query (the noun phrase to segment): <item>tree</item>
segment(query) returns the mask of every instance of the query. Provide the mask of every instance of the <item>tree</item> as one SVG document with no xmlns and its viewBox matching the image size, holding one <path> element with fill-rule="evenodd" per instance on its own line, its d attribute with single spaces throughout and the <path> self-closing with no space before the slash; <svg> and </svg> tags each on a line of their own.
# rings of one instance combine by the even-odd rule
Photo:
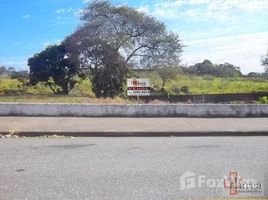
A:
<svg viewBox="0 0 268 200">
<path fill-rule="evenodd" d="M 265 68 L 265 74 L 268 74 L 268 51 L 266 55 L 267 56 L 263 56 L 261 62 L 262 64 Z"/>
<path fill-rule="evenodd" d="M 83 68 L 90 68 L 93 77 L 97 74 L 99 70 L 103 71 L 104 64 L 103 61 L 108 59 L 106 51 L 113 51 L 114 55 L 119 55 L 122 59 L 121 63 L 127 68 L 130 66 L 141 67 L 166 66 L 177 66 L 180 61 L 180 56 L 183 46 L 177 34 L 167 32 L 164 24 L 156 20 L 156 19 L 127 6 L 113 6 L 107 1 L 100 1 L 96 0 L 89 4 L 84 10 L 83 15 L 81 18 L 84 23 L 73 34 L 66 38 L 64 43 L 68 49 L 69 52 L 76 57 L 79 57 Z"/>
<path fill-rule="evenodd" d="M 121 93 L 123 92 L 123 84 L 125 81 L 126 74 L 128 73 L 128 68 L 126 68 L 122 59 L 119 55 L 113 55 L 113 57 L 110 57 L 109 62 L 105 63 L 103 67 L 99 68 L 95 73 L 92 79 L 92 84 L 93 88 L 92 89 L 96 96 L 97 97 L 105 97 L 103 98 L 109 97 L 113 97 L 117 96 Z"/>
<path fill-rule="evenodd" d="M 190 89 L 189 86 L 186 85 L 181 87 L 181 92 L 182 92 L 187 95 L 191 94 L 190 93 Z"/>
<path fill-rule="evenodd" d="M 1 66 L 0 69 L 0 78 L 2 76 L 3 77 L 8 76 L 8 71 L 5 66 Z"/>
<path fill-rule="evenodd" d="M 7 76 L 11 77 L 13 73 L 15 73 L 16 72 L 14 67 L 9 67 L 1 66 L 0 69 L 0 76 Z"/>
<path fill-rule="evenodd" d="M 39 82 L 45 82 L 48 87 L 56 94 L 63 94 L 67 95 L 74 87 L 78 81 L 77 76 L 83 77 L 79 70 L 79 64 L 73 59 L 69 59 L 67 49 L 62 45 L 55 45 L 46 48 L 45 50 L 40 53 L 35 55 L 28 60 L 28 64 L 30 67 L 30 83 L 35 86 Z"/>
<path fill-rule="evenodd" d="M 217 76 L 222 77 L 240 77 L 242 74 L 239 67 L 237 67 L 229 63 L 226 63 L 222 64 L 216 65 Z"/>
<path fill-rule="evenodd" d="M 158 74 L 162 81 L 162 83 L 161 90 L 163 91 L 165 86 L 167 82 L 177 77 L 179 71 L 178 68 L 174 67 L 162 67 L 157 69 Z"/>
<path fill-rule="evenodd" d="M 216 75 L 216 71 L 214 65 L 211 61 L 206 59 L 202 63 L 198 63 L 191 67 L 191 71 L 195 74 L 200 75 L 214 75 L 214 76 Z"/>
<path fill-rule="evenodd" d="M 17 87 L 21 88 L 25 93 L 27 89 L 27 86 L 29 86 L 28 78 L 29 80 L 29 75 L 28 71 L 24 70 L 20 71 L 15 71 L 11 74 L 11 78 L 13 79 L 16 79 L 22 84 Z"/>
<path fill-rule="evenodd" d="M 123 90 L 123 85 L 125 82 L 126 76 L 129 70 L 129 69 L 125 62 L 123 57 L 114 49 L 114 47 L 108 44 L 103 41 L 97 39 L 95 40 L 90 40 L 88 44 L 89 46 L 84 48 L 80 48 L 80 54 L 73 53 L 74 57 L 79 57 L 80 59 L 81 67 L 83 71 L 88 70 L 90 71 L 90 75 L 93 88 L 92 89 L 96 96 L 97 97 L 113 97 L 120 94 Z M 70 48 L 70 44 L 68 44 Z"/>
<path fill-rule="evenodd" d="M 188 69 L 184 67 L 184 71 L 192 74 L 203 75 L 210 75 L 220 77 L 238 77 L 242 75 L 242 74 L 239 67 L 237 67 L 229 63 L 219 64 L 214 64 L 210 61 L 206 59 L 202 63 L 198 63 Z"/>
<path fill-rule="evenodd" d="M 85 24 L 73 34 L 72 37 L 83 45 L 89 46 L 86 44 L 89 37 L 93 40 L 98 40 L 103 41 L 110 45 L 125 58 L 125 63 L 137 62 L 138 60 L 145 65 L 166 64 L 173 66 L 178 64 L 180 55 L 182 51 L 182 44 L 177 34 L 167 32 L 164 24 L 159 22 L 155 18 L 148 16 L 143 13 L 139 12 L 132 8 L 125 6 L 112 6 L 109 2 L 104 0 L 105 1 L 94 1 L 84 10 L 84 14 L 81 18 Z"/>
</svg>

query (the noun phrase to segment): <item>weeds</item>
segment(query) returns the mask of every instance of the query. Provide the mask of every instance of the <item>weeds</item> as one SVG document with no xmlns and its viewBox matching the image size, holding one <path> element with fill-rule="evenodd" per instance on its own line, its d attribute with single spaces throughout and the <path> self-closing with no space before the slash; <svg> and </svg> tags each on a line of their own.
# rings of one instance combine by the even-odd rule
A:
<svg viewBox="0 0 268 200">
<path fill-rule="evenodd" d="M 264 97 L 260 97 L 258 101 L 259 103 L 264 104 L 268 104 L 268 96 L 262 96 Z"/>
</svg>

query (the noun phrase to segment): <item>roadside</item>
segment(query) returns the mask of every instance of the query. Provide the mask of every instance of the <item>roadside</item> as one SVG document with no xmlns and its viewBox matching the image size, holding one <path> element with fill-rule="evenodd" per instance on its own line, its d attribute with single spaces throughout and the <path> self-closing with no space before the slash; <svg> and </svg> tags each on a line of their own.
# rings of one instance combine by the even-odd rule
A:
<svg viewBox="0 0 268 200">
<path fill-rule="evenodd" d="M 63 136 L 86 137 L 130 137 L 141 136 L 145 137 L 162 136 L 268 136 L 268 118 L 92 118 L 70 117 L 0 117 L 0 134 L 5 135 L 10 135 L 7 137 L 28 136 Z"/>
</svg>

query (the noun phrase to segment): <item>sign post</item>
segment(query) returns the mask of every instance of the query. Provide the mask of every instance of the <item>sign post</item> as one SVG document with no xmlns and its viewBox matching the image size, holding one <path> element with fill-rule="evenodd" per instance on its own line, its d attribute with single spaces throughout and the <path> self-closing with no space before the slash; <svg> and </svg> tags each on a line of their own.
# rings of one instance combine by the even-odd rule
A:
<svg viewBox="0 0 268 200">
<path fill-rule="evenodd" d="M 131 78 L 129 79 L 127 79 L 127 95 L 130 96 L 137 96 L 137 100 L 139 100 L 139 96 L 150 96 L 150 81 L 149 79 Z"/>
</svg>

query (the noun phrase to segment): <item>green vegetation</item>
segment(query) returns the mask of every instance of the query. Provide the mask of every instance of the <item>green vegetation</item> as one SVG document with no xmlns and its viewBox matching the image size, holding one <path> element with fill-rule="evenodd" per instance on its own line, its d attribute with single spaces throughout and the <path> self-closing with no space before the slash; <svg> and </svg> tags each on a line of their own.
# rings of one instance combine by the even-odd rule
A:
<svg viewBox="0 0 268 200">
<path fill-rule="evenodd" d="M 258 101 L 259 103 L 264 104 L 268 104 L 268 96 L 262 96 L 264 97 L 260 97 Z"/>
<path fill-rule="evenodd" d="M 197 63 L 191 66 L 180 66 L 180 57 L 184 46 L 178 35 L 167 30 L 165 24 L 148 15 L 128 6 L 115 6 L 107 0 L 92 0 L 86 7 L 81 18 L 83 23 L 71 34 L 65 38 L 61 44 L 50 46 L 28 59 L 29 73 L 25 71 L 16 72 L 15 68 L 0 66 L 0 95 L 23 95 L 27 94 L 40 95 L 60 95 L 68 95 L 72 98 L 82 96 L 94 98 L 120 97 L 126 97 L 126 79 L 130 77 L 151 78 L 152 93 L 162 95 L 195 94 L 249 93 L 254 92 L 268 92 L 267 56 L 262 58 L 261 62 L 265 68 L 266 72 L 261 74 L 252 73 L 247 76 L 242 75 L 240 68 L 229 63 L 216 64 L 206 59 L 201 63 Z M 62 102 L 66 100 L 63 96 Z"/>
<path fill-rule="evenodd" d="M 74 62 L 68 57 L 68 53 L 63 45 L 55 45 L 46 48 L 45 50 L 38 54 L 36 54 L 28 60 L 28 64 L 30 67 L 30 84 L 34 86 L 41 82 L 42 82 L 52 90 L 54 94 L 59 94 L 68 95 L 75 86 L 84 76 L 81 72 L 78 62 Z"/>
<path fill-rule="evenodd" d="M 176 88 L 184 86 L 188 86 L 191 94 L 212 94 L 233 93 L 242 93 L 259 92 L 263 92 L 268 91 L 268 80 L 257 79 L 239 78 L 223 78 L 209 77 L 187 76 L 179 76 L 177 80 L 172 81 L 168 84 L 167 85 L 167 90 L 172 93 Z"/>
<path fill-rule="evenodd" d="M 64 95 L 63 96 L 57 95 L 21 95 L 17 96 L 0 96 L 0 102 L 14 102 L 33 103 L 84 103 L 111 104 L 127 104 L 134 103 L 134 101 L 129 100 L 118 97 L 114 98 L 105 98 L 107 99 L 102 98 L 96 99 L 98 98 L 93 98 L 81 96 L 77 96 L 69 95 L 68 96 Z"/>
<path fill-rule="evenodd" d="M 187 86 L 191 94 L 212 94 L 235 93 L 240 93 L 263 92 L 268 92 L 268 80 L 259 78 L 245 78 L 241 77 L 235 78 L 223 78 L 211 76 L 203 76 L 189 75 L 180 73 L 173 79 L 168 82 L 165 87 L 166 92 L 170 94 L 176 94 L 179 90 L 181 95 L 185 92 L 181 91 L 182 87 Z M 155 91 L 161 89 L 162 81 L 159 77 L 156 72 L 143 70 L 135 73 L 142 78 L 150 78 L 151 85 Z"/>
<path fill-rule="evenodd" d="M 16 79 L 6 78 L 0 78 L 0 96 L 1 94 L 3 95 L 8 93 L 10 94 L 14 94 L 14 95 L 23 93 L 36 95 L 51 95 L 54 93 L 49 88 L 45 86 L 45 83 L 38 83 L 37 85 L 33 86 L 28 86 L 24 92 L 22 92 L 21 87 L 22 89 L 22 83 Z M 75 85 L 74 89 L 70 92 L 70 95 L 77 96 L 83 96 L 94 97 L 94 94 L 91 89 L 91 83 L 89 79 L 85 79 L 80 81 L 79 84 Z"/>
<path fill-rule="evenodd" d="M 74 89 L 75 85 L 79 83 L 80 79 L 86 77 L 91 78 L 92 86 L 92 90 L 96 97 L 114 97 L 122 95 L 124 90 L 124 86 L 129 70 L 136 67 L 147 68 L 153 68 L 178 67 L 183 45 L 177 34 L 168 31 L 165 25 L 156 19 L 144 13 L 138 11 L 134 8 L 123 5 L 119 6 L 115 6 L 106 0 L 95 0 L 90 2 L 84 9 L 81 17 L 82 23 L 73 33 L 66 37 L 60 45 L 55 45 L 51 46 L 29 58 L 28 63 L 30 67 L 29 84 L 36 85 L 41 82 L 50 88 L 54 94 L 67 95 Z"/>
<path fill-rule="evenodd" d="M 219 77 L 239 77 L 243 74 L 240 72 L 240 68 L 233 65 L 229 63 L 219 64 L 214 64 L 209 60 L 205 59 L 202 63 L 197 63 L 194 65 L 187 68 L 184 68 L 184 71 L 190 74 L 201 75 L 209 75 Z"/>
<path fill-rule="evenodd" d="M 265 68 L 265 74 L 268 74 L 268 50 L 266 54 L 266 55 L 262 57 L 261 64 L 262 62 L 262 64 Z"/>
<path fill-rule="evenodd" d="M 177 75 L 176 77 L 168 82 L 165 87 L 167 93 L 172 94 L 176 94 L 176 92 L 181 91 L 180 95 L 185 93 L 180 89 L 184 86 L 188 86 L 191 94 L 210 94 L 233 93 L 239 93 L 262 92 L 268 92 L 268 79 L 238 78 L 221 78 L 209 76 L 182 75 Z M 91 83 L 89 79 L 85 79 L 80 83 L 76 84 L 74 88 L 70 93 L 71 96 L 80 96 L 95 97 L 94 93 L 92 92 L 92 88 Z M 16 79 L 6 78 L 0 78 L 0 92 L 2 92 L 11 90 L 15 92 L 21 90 L 22 83 Z M 161 89 L 162 83 L 161 79 L 156 72 L 138 72 L 138 76 L 142 78 L 150 78 L 153 89 L 157 90 Z M 40 83 L 34 86 L 27 87 L 26 93 L 35 94 L 44 94 L 53 95 L 52 91 L 48 88 L 42 83 Z"/>
</svg>

